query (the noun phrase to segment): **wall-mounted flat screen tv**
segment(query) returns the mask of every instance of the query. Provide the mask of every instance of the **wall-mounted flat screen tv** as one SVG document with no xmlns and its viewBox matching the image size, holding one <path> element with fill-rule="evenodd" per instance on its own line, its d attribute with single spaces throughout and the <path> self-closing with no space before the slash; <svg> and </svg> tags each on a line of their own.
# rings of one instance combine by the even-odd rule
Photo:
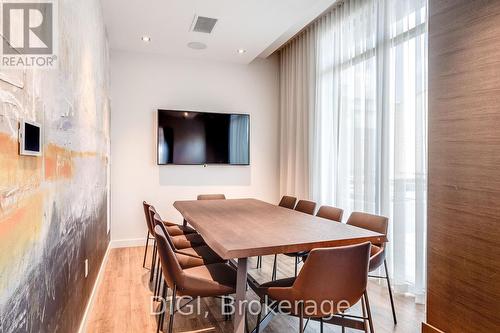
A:
<svg viewBox="0 0 500 333">
<path fill-rule="evenodd" d="M 171 110 L 158 110 L 157 149 L 157 164 L 162 165 L 168 164 L 189 165 L 221 164 L 238 165 L 249 165 L 249 144 L 250 122 L 248 114 L 239 114 L 217 113 Z"/>
</svg>

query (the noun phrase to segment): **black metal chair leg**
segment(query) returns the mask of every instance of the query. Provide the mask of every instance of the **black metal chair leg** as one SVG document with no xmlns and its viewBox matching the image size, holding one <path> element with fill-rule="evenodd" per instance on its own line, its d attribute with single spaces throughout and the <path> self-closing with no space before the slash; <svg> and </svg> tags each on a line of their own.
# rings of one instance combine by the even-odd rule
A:
<svg viewBox="0 0 500 333">
<path fill-rule="evenodd" d="M 397 321 L 395 309 L 392 292 L 389 275 L 387 264 L 386 260 L 384 258 L 384 264 L 386 279 L 389 292 L 390 299 L 392 310 L 394 324 L 397 325 Z"/>
<path fill-rule="evenodd" d="M 154 281 L 154 289 L 153 296 L 156 298 L 158 295 L 158 278 L 156 277 Z"/>
<path fill-rule="evenodd" d="M 166 299 L 168 292 L 168 286 L 166 282 L 167 281 L 164 281 L 162 297 L 161 303 L 162 305 L 162 309 L 161 318 L 160 327 L 163 328 L 165 315 L 166 309 Z"/>
<path fill-rule="evenodd" d="M 229 321 L 231 317 L 230 313 L 229 315 L 230 307 L 230 299 L 226 296 L 222 298 L 224 306 L 224 321 Z"/>
<path fill-rule="evenodd" d="M 364 294 L 364 298 L 366 306 L 366 309 L 368 317 L 369 325 L 370 329 L 370 333 L 375 333 L 373 326 L 373 320 L 371 315 L 371 311 L 368 296 L 368 294 L 365 290 Z"/>
<path fill-rule="evenodd" d="M 163 268 L 159 267 L 159 271 L 155 281 L 155 288 L 154 295 L 155 297 L 159 297 L 160 296 L 162 277 L 162 269 Z"/>
<path fill-rule="evenodd" d="M 361 300 L 362 310 L 362 314 L 363 318 L 368 318 L 367 317 L 366 310 L 366 305 L 364 297 L 363 296 Z M 367 320 L 365 319 L 363 321 L 365 329 L 364 332 L 367 333 L 368 333 L 367 322 Z"/>
<path fill-rule="evenodd" d="M 258 256 L 257 258 L 257 262 L 256 269 L 258 269 L 262 267 L 262 256 Z"/>
<path fill-rule="evenodd" d="M 158 286 L 158 296 L 162 295 L 161 294 L 161 289 L 163 280 L 164 280 L 163 276 L 162 269 L 160 269 L 160 276 Z"/>
<path fill-rule="evenodd" d="M 300 304 L 299 307 L 299 312 L 300 310 L 299 317 L 299 333 L 303 333 L 304 331 L 304 324 L 303 326 L 304 317 L 303 304 Z"/>
<path fill-rule="evenodd" d="M 273 267 L 272 276 L 272 281 L 275 281 L 277 277 L 277 254 L 275 254 Z"/>
<path fill-rule="evenodd" d="M 148 229 L 147 233 L 145 249 L 144 253 L 143 264 L 143 268 L 146 268 L 145 265 L 147 255 L 149 239 L 149 231 Z"/>
<path fill-rule="evenodd" d="M 177 289 L 176 285 L 174 285 L 172 291 L 172 297 L 170 311 L 169 318 L 169 322 L 168 333 L 172 333 L 173 332 L 174 316 L 176 311 L 175 306 L 176 308 L 176 295 Z"/>
<path fill-rule="evenodd" d="M 161 311 L 159 315 L 157 324 L 157 328 L 156 332 L 158 333 L 163 330 L 164 317 L 166 309 L 166 303 L 165 299 L 167 292 L 168 288 L 165 280 L 164 285 L 162 297 L 164 298 L 160 300 L 161 307 L 160 310 Z"/>
<path fill-rule="evenodd" d="M 265 305 L 262 301 L 260 304 L 260 310 L 257 317 L 257 322 L 256 326 L 254 330 L 258 333 L 260 332 L 260 325 L 262 316 L 262 312 L 264 308 Z"/>
<path fill-rule="evenodd" d="M 157 294 L 159 287 L 160 278 L 162 273 L 161 272 L 161 267 L 159 255 L 157 253 L 157 258 L 155 266 L 156 267 L 155 272 L 154 280 L 155 290 L 154 295 L 156 296 L 159 294 Z"/>
<path fill-rule="evenodd" d="M 156 333 L 159 333 L 161 331 L 162 321 L 163 313 L 160 313 L 158 316 L 157 326 Z M 161 306 L 163 311 L 163 304 Z"/>
<path fill-rule="evenodd" d="M 156 260 L 156 240 L 154 240 L 153 251 L 151 267 L 150 272 L 150 280 L 148 281 L 152 282 L 153 280 L 154 273 Z"/>
</svg>

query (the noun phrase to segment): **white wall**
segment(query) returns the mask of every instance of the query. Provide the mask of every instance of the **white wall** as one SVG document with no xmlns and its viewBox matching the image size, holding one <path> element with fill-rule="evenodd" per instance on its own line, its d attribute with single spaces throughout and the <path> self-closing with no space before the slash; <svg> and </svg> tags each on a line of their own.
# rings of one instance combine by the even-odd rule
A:
<svg viewBox="0 0 500 333">
<path fill-rule="evenodd" d="M 175 200 L 192 200 L 200 193 L 225 193 L 228 198 L 254 197 L 271 202 L 277 202 L 279 189 L 278 174 L 278 104 L 279 100 L 278 77 L 278 59 L 274 57 L 267 59 L 259 59 L 248 65 L 169 58 L 165 56 L 115 51 L 111 53 L 111 105 L 113 110 L 111 120 L 111 204 L 112 224 L 111 237 L 116 246 L 137 244 L 137 240 L 145 237 L 146 229 L 142 207 L 143 199 L 154 204 L 164 219 L 181 222 L 182 218 L 172 205 Z M 251 166 L 156 166 L 156 112 L 157 108 L 165 108 L 221 112 L 250 113 L 251 139 Z"/>
</svg>

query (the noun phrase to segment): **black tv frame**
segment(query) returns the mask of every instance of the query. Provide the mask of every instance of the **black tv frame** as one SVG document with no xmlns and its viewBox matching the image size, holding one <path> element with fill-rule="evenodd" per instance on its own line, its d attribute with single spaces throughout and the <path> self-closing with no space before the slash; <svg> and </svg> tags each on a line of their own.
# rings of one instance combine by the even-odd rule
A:
<svg viewBox="0 0 500 333">
<path fill-rule="evenodd" d="M 156 116 L 156 147 L 155 151 L 156 159 L 156 164 L 159 166 L 190 166 L 188 165 L 197 166 L 206 166 L 210 165 L 217 166 L 249 166 L 251 162 L 251 119 L 250 114 L 242 113 L 238 113 L 214 112 L 200 111 L 177 109 L 170 109 L 163 108 L 157 109 Z M 195 163 L 191 164 L 179 163 L 165 163 L 163 164 L 159 163 L 158 149 L 159 145 L 159 138 L 158 134 L 159 124 L 159 117 L 160 111 L 186 112 L 192 113 L 205 114 L 212 114 L 235 115 L 241 115 L 248 116 L 248 163 L 244 164 L 218 163 L 201 163 L 203 164 Z"/>
</svg>

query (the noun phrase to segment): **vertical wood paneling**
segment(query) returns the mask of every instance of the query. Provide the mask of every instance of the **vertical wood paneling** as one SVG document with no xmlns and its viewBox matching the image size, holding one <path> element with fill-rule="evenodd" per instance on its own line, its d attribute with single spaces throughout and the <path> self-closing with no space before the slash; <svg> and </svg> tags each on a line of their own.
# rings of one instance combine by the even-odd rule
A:
<svg viewBox="0 0 500 333">
<path fill-rule="evenodd" d="M 429 55 L 429 148 L 428 271 L 427 323 L 445 332 L 500 332 L 500 116 L 500 1 L 490 0 L 458 1 L 430 0 Z"/>
</svg>

